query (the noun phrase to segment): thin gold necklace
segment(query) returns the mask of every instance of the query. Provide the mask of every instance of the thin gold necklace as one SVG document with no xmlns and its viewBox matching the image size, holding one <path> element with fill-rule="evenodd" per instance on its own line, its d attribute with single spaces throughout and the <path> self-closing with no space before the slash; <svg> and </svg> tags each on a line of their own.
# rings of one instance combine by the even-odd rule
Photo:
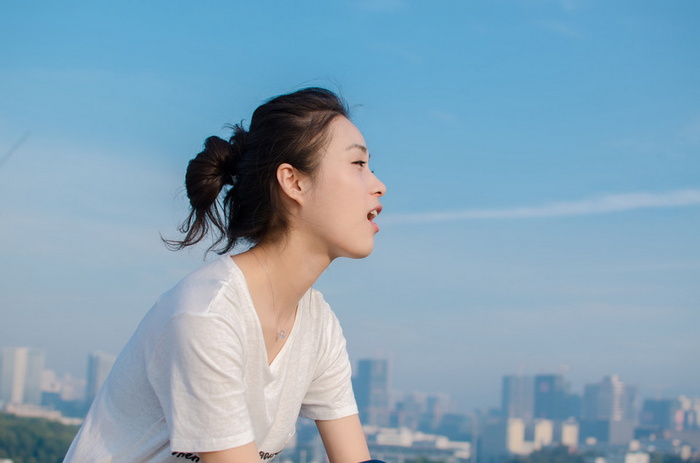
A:
<svg viewBox="0 0 700 463">
<path fill-rule="evenodd" d="M 275 339 L 276 341 L 285 339 L 287 337 L 287 333 L 284 329 L 280 329 L 280 323 L 279 316 L 276 309 L 276 304 L 274 290 L 269 273 L 252 248 L 251 247 L 250 251 L 264 271 L 267 277 L 270 288 L 272 299 L 273 312 L 275 317 L 276 325 L 276 330 Z M 286 322 L 288 322 L 292 315 L 287 318 Z"/>
</svg>

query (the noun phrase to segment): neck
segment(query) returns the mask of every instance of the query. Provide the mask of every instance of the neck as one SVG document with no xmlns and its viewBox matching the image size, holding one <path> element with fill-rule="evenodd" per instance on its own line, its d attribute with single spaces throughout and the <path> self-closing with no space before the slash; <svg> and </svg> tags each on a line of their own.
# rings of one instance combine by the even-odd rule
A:
<svg viewBox="0 0 700 463">
<path fill-rule="evenodd" d="M 306 245 L 292 232 L 282 239 L 260 243 L 254 247 L 255 256 L 248 252 L 235 257 L 238 263 L 244 264 L 244 274 L 247 267 L 253 280 L 264 284 L 264 280 L 268 278 L 274 290 L 275 300 L 280 319 L 285 320 L 295 310 L 298 303 L 302 297 L 315 282 L 332 261 L 330 257 L 314 251 L 312 247 Z M 263 268 L 258 268 L 256 257 L 261 261 Z"/>
</svg>

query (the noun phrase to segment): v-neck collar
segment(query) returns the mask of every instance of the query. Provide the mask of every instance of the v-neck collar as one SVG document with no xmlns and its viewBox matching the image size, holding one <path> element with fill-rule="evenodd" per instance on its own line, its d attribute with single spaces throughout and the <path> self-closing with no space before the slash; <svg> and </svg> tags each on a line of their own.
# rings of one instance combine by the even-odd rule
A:
<svg viewBox="0 0 700 463">
<path fill-rule="evenodd" d="M 265 343 L 262 327 L 257 311 L 255 308 L 247 281 L 243 272 L 234 260 L 231 255 L 224 256 L 230 263 L 239 281 L 242 295 L 242 301 L 246 304 L 246 309 L 255 321 L 256 328 L 254 333 L 257 339 L 255 341 L 263 353 L 263 361 L 269 372 L 274 374 L 277 370 L 277 366 L 296 339 L 302 317 L 304 316 L 305 306 L 309 304 L 311 288 L 306 291 L 300 300 L 297 307 L 293 326 L 284 344 L 272 360 L 273 361 L 268 363 L 267 349 Z"/>
</svg>

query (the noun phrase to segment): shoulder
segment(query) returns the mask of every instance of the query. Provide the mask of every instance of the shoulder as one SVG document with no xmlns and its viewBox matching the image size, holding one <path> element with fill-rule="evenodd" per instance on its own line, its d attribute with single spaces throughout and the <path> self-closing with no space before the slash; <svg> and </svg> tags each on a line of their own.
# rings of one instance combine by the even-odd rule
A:
<svg viewBox="0 0 700 463">
<path fill-rule="evenodd" d="M 335 341 L 339 338 L 343 336 L 341 325 L 339 319 L 333 311 L 321 292 L 315 289 L 311 288 L 304 297 L 301 302 L 303 306 L 303 319 L 307 336 L 314 339 L 322 344 Z"/>
<path fill-rule="evenodd" d="M 244 278 L 230 256 L 225 255 L 199 268 L 184 278 L 170 290 L 162 295 L 157 304 L 169 307 L 173 316 L 180 314 L 203 314 L 229 316 L 238 309 L 245 307 L 248 303 L 247 290 Z"/>
<path fill-rule="evenodd" d="M 156 337 L 156 333 L 181 329 L 188 331 L 194 327 L 194 318 L 201 323 L 210 323 L 238 332 L 241 336 L 255 326 L 252 309 L 244 279 L 230 257 L 226 256 L 207 264 L 188 275 L 168 291 L 162 294 L 140 323 L 136 337 L 149 339 Z"/>
<path fill-rule="evenodd" d="M 338 320 L 335 314 L 321 292 L 311 287 L 302 300 L 302 304 L 306 298 L 307 300 L 307 309 L 305 315 L 315 323 L 319 324 L 338 323 Z"/>
</svg>

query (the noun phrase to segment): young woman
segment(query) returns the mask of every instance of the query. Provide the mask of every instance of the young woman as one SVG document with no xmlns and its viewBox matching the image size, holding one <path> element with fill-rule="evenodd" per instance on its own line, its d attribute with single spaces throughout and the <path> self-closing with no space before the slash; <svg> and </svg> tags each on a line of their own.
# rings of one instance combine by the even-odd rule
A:
<svg viewBox="0 0 700 463">
<path fill-rule="evenodd" d="M 326 89 L 310 88 L 274 98 L 255 110 L 248 131 L 236 124 L 230 141 L 210 136 L 201 152 L 189 164 L 185 180 L 192 211 L 181 228 L 185 239 L 168 243 L 180 249 L 210 238 L 222 257 L 189 275 L 155 303 L 123 350 L 91 408 L 66 457 L 66 462 L 172 462 L 192 460 L 208 463 L 268 461 L 278 454 L 293 435 L 298 415 L 315 419 L 331 463 L 355 463 L 370 459 L 352 391 L 350 365 L 340 324 L 319 292 L 310 287 L 334 259 L 341 257 L 361 258 L 370 254 L 378 227 L 373 220 L 382 210 L 379 199 L 386 189 L 368 167 L 369 155 L 361 132 L 349 121 L 346 107 L 336 95 Z M 239 244 L 253 246 L 236 256 L 228 254 Z"/>
</svg>

